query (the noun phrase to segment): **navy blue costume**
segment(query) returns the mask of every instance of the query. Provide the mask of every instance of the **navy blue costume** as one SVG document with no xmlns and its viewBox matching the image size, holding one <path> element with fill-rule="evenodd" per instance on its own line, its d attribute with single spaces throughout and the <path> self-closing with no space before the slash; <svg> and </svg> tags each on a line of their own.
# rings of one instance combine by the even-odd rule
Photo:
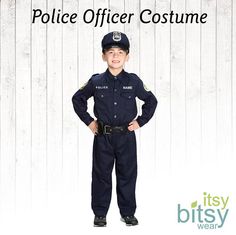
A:
<svg viewBox="0 0 236 235">
<path fill-rule="evenodd" d="M 135 117 L 140 127 L 147 123 L 153 115 L 157 105 L 157 101 L 152 92 L 147 90 L 138 76 L 132 73 L 128 73 L 123 70 L 119 75 L 113 76 L 108 69 L 105 73 L 93 75 L 86 85 L 76 92 L 72 99 L 75 112 L 84 123 L 88 125 L 94 120 L 87 111 L 87 101 L 90 97 L 94 96 L 94 114 L 98 121 L 110 126 L 127 126 Z M 102 134 L 94 136 L 93 153 L 92 186 L 92 208 L 95 215 L 106 216 L 111 201 L 112 181 L 112 170 L 115 162 L 116 177 L 117 181 L 117 196 L 119 209 L 122 216 L 134 215 L 136 209 L 135 190 L 137 171 L 136 139 L 134 131 L 128 131 L 124 133 Z M 136 118 L 137 113 L 136 97 L 143 101 L 142 110 L 142 114 Z"/>
</svg>

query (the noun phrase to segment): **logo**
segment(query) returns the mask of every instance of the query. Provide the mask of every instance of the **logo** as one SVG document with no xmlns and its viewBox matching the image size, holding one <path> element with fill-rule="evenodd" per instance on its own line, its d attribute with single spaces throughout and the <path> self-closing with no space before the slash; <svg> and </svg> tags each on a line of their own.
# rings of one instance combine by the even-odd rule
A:
<svg viewBox="0 0 236 235">
<path fill-rule="evenodd" d="M 213 196 L 209 193 L 204 192 L 202 200 L 201 199 L 199 204 L 198 201 L 196 201 L 192 202 L 190 208 L 185 208 L 180 204 L 179 203 L 177 207 L 178 217 L 178 223 L 191 223 L 196 225 L 198 229 L 219 229 L 223 227 L 227 218 L 229 210 L 227 207 L 229 200 L 229 196 L 225 197 L 221 196 Z"/>
<path fill-rule="evenodd" d="M 121 32 L 119 32 L 115 31 L 114 33 L 113 31 L 113 40 L 117 42 L 120 41 L 121 41 Z"/>
<path fill-rule="evenodd" d="M 145 90 L 148 92 L 151 90 L 149 89 L 148 88 L 144 83 L 143 85 Z"/>
<path fill-rule="evenodd" d="M 79 90 L 83 90 L 88 83 L 88 82 L 84 83 L 79 89 Z"/>
</svg>

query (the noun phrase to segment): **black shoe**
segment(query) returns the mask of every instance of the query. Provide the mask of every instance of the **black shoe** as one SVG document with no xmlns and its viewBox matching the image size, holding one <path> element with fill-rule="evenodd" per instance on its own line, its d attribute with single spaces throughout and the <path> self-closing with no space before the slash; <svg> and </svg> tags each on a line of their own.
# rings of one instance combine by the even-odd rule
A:
<svg viewBox="0 0 236 235">
<path fill-rule="evenodd" d="M 97 227 L 105 227 L 107 223 L 106 221 L 106 217 L 104 216 L 95 216 L 94 221 L 94 226 Z"/>
<path fill-rule="evenodd" d="M 134 216 L 125 216 L 121 218 L 121 221 L 126 223 L 127 226 L 133 226 L 138 225 L 138 221 L 136 217 Z"/>
</svg>

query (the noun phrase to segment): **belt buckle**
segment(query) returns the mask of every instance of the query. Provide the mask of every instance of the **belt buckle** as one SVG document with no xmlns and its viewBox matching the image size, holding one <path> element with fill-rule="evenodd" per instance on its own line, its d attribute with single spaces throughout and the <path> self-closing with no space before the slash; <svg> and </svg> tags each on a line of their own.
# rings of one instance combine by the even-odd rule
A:
<svg viewBox="0 0 236 235">
<path fill-rule="evenodd" d="M 104 134 L 111 134 L 111 132 L 107 132 L 107 128 L 111 127 L 108 125 L 104 125 L 103 135 Z"/>
</svg>

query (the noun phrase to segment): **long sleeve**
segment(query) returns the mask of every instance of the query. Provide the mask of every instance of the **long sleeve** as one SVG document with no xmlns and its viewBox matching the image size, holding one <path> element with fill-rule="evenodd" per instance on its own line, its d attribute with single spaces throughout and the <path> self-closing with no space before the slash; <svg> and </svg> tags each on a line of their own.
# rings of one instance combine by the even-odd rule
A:
<svg viewBox="0 0 236 235">
<path fill-rule="evenodd" d="M 144 103 L 142 106 L 142 112 L 141 116 L 138 116 L 137 119 L 136 119 L 140 127 L 141 127 L 147 123 L 152 117 L 155 111 L 157 104 L 158 103 L 156 98 L 153 93 L 145 88 L 145 86 L 141 80 L 139 78 L 139 82 L 136 93 L 137 97 L 141 100 L 145 102 Z"/>
<path fill-rule="evenodd" d="M 82 87 L 73 95 L 72 100 L 73 106 L 76 113 L 79 117 L 87 126 L 94 120 L 87 111 L 88 107 L 87 106 L 87 101 L 93 94 L 93 88 L 91 79 L 90 79 L 87 84 L 86 84 Z"/>
</svg>

